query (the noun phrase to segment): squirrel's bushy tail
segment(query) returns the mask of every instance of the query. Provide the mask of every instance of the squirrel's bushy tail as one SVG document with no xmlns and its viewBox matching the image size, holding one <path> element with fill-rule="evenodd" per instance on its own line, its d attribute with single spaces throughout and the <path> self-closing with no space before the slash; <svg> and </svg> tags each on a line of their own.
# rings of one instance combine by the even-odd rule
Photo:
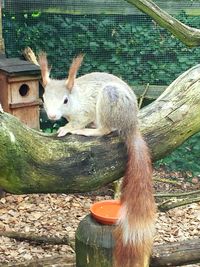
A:
<svg viewBox="0 0 200 267">
<path fill-rule="evenodd" d="M 121 199 L 122 207 L 120 217 L 116 228 L 115 235 L 114 266 L 115 267 L 147 267 L 152 247 L 154 232 L 155 216 L 156 212 L 155 203 L 153 195 L 152 182 L 152 171 L 151 162 L 147 146 L 140 133 L 137 133 L 132 140 L 128 139 L 127 143 L 128 153 L 128 161 L 125 175 L 122 184 Z"/>
</svg>

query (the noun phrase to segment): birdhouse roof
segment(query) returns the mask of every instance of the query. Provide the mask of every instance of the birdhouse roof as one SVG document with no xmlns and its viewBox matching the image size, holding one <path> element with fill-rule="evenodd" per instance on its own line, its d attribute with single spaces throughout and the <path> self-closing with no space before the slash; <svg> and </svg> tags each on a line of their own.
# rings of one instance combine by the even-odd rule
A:
<svg viewBox="0 0 200 267">
<path fill-rule="evenodd" d="M 4 59 L 0 59 L 0 72 L 2 71 L 6 73 L 10 76 L 18 76 L 23 74 L 24 75 L 39 75 L 40 73 L 40 67 L 30 62 L 16 58 L 2 58 Z"/>
</svg>

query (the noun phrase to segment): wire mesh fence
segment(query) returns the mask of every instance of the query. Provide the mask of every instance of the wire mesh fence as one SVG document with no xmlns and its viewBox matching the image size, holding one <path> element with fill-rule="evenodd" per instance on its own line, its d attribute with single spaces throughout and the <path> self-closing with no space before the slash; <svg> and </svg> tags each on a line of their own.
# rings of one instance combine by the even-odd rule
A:
<svg viewBox="0 0 200 267">
<path fill-rule="evenodd" d="M 53 66 L 52 71 L 52 75 L 58 78 L 62 78 L 66 76 L 69 65 L 73 57 L 79 53 L 85 53 L 85 60 L 79 74 L 83 74 L 93 71 L 104 71 L 117 75 L 133 85 L 146 84 L 167 85 L 175 79 L 178 75 L 192 66 L 199 63 L 200 48 L 188 48 L 168 32 L 159 26 L 148 16 L 142 13 L 133 6 L 122 0 L 103 1 L 91 0 L 84 1 L 78 0 L 57 1 L 37 0 L 33 1 L 29 0 L 8 0 L 4 2 L 3 15 L 3 33 L 7 57 L 21 57 L 22 51 L 25 47 L 29 46 L 37 53 L 42 50 L 47 52 L 50 63 Z M 200 1 L 161 1 L 154 1 L 162 8 L 188 25 L 200 28 Z"/>
</svg>

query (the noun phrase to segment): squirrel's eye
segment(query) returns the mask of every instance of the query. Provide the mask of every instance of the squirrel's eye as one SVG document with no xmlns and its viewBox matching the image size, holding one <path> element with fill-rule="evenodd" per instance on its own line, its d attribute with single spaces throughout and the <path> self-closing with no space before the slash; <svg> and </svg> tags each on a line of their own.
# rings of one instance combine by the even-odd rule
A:
<svg viewBox="0 0 200 267">
<path fill-rule="evenodd" d="M 68 98 L 65 98 L 63 103 L 66 104 L 68 103 Z"/>
</svg>

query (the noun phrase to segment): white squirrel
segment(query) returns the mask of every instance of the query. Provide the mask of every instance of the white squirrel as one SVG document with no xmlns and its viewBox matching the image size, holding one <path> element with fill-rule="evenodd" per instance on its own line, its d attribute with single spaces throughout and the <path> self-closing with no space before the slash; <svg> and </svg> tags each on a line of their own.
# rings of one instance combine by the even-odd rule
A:
<svg viewBox="0 0 200 267">
<path fill-rule="evenodd" d="M 114 235 L 115 241 L 113 267 L 145 267 L 149 266 L 149 260 L 152 248 L 156 213 L 155 202 L 153 195 L 152 182 L 152 171 L 151 162 L 147 146 L 140 133 L 137 116 L 138 110 L 136 97 L 133 91 L 124 81 L 113 75 L 106 73 L 95 72 L 76 78 L 77 72 L 83 60 L 83 54 L 74 59 L 69 70 L 68 79 L 60 80 L 51 79 L 47 58 L 45 53 L 39 54 L 39 63 L 41 68 L 42 80 L 44 87 L 44 107 L 50 120 L 57 120 L 64 116 L 69 122 L 63 127 L 59 128 L 58 132 L 58 136 L 63 136 L 69 133 L 88 136 L 100 136 L 109 134 L 113 131 L 117 131 L 125 139 L 128 152 L 128 160 L 124 178 L 122 184 L 120 201 L 122 205 L 121 211 Z M 95 124 L 96 128 L 86 128 L 91 123 Z"/>
</svg>

